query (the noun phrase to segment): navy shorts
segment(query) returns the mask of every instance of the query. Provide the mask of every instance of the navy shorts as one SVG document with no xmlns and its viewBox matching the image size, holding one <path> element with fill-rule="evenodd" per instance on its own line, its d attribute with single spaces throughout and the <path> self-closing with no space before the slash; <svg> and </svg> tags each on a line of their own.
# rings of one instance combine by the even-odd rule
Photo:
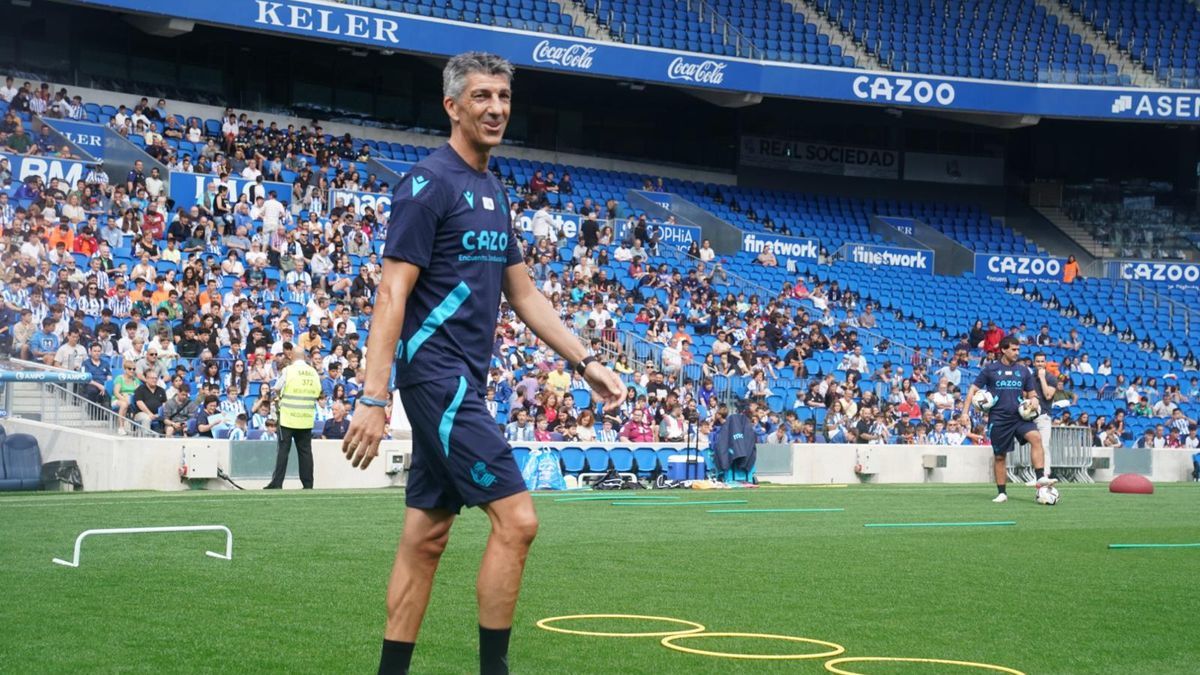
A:
<svg viewBox="0 0 1200 675">
<path fill-rule="evenodd" d="M 526 487 L 508 444 L 495 419 L 488 411 L 481 390 L 470 386 L 466 378 L 460 376 L 420 383 L 400 389 L 401 400 L 413 430 L 413 455 L 406 485 L 406 506 L 422 509 L 443 509 L 457 514 L 463 506 L 477 506 L 524 491 Z"/>
<path fill-rule="evenodd" d="M 1015 449 L 1015 441 L 1025 442 L 1027 433 L 1039 431 L 1036 423 L 1032 421 L 1027 421 L 1019 417 L 1015 419 L 998 419 L 989 423 L 988 434 L 995 455 L 1002 456 Z"/>
</svg>

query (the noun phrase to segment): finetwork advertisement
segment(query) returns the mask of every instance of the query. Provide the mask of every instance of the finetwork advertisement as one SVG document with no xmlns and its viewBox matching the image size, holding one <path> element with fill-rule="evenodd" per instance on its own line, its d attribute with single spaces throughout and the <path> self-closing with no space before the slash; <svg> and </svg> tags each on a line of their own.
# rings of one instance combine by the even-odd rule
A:
<svg viewBox="0 0 1200 675">
<path fill-rule="evenodd" d="M 752 136 L 744 136 L 742 140 L 741 164 L 782 169 L 791 171 L 849 176 L 895 179 L 899 177 L 899 153 L 888 150 L 783 140 Z"/>
<path fill-rule="evenodd" d="M 330 190 L 330 209 L 338 205 L 339 201 L 344 206 L 354 205 L 356 211 L 360 216 L 366 208 L 371 208 L 375 213 L 377 219 L 383 222 L 387 221 L 390 213 L 392 198 L 390 193 L 375 193 L 345 190 Z"/>
<path fill-rule="evenodd" d="M 887 246 L 859 244 L 846 244 L 842 250 L 845 259 L 852 262 L 876 266 L 896 267 L 923 271 L 933 274 L 935 256 L 934 251 Z"/>
<path fill-rule="evenodd" d="M 1122 260 L 1107 263 L 1107 273 L 1110 278 L 1183 288 L 1191 288 L 1200 287 L 1200 264 L 1179 262 L 1161 261 Z"/>
<path fill-rule="evenodd" d="M 176 205 L 186 209 L 196 204 L 206 203 L 205 194 L 208 183 L 220 184 L 219 179 L 211 174 L 195 174 L 172 172 L 170 176 L 170 194 L 176 201 Z M 256 182 L 244 179 L 231 177 L 223 184 L 230 188 L 231 202 L 243 195 L 249 195 Z M 268 181 L 263 183 L 266 192 L 275 191 L 278 200 L 286 202 L 290 199 L 292 187 L 286 183 Z"/>
<path fill-rule="evenodd" d="M 1062 281 L 1063 275 L 1063 267 L 1066 263 L 1066 259 L 1061 258 L 1038 256 L 991 254 L 976 253 L 975 258 L 975 274 L 977 278 L 984 278 L 993 282 Z"/>
<path fill-rule="evenodd" d="M 651 222 L 646 224 L 652 235 L 657 234 L 659 243 L 677 246 L 688 246 L 694 242 L 700 243 L 702 229 L 698 227 L 659 222 Z M 628 220 L 619 225 L 619 231 L 615 233 L 616 239 L 620 241 L 626 238 L 635 224 L 630 224 Z"/>
<path fill-rule="evenodd" d="M 15 181 L 23 181 L 30 176 L 39 176 L 47 183 L 54 177 L 70 185 L 75 185 L 76 182 L 85 178 L 89 169 L 87 163 L 79 161 L 36 156 L 25 156 L 0 153 L 0 157 L 7 159 L 9 163 L 9 168 Z"/>
<path fill-rule="evenodd" d="M 761 233 L 743 233 L 743 240 L 742 251 L 757 254 L 768 248 L 778 258 L 802 260 L 817 260 L 820 252 L 820 245 L 819 240 L 810 238 L 797 238 Z"/>
</svg>

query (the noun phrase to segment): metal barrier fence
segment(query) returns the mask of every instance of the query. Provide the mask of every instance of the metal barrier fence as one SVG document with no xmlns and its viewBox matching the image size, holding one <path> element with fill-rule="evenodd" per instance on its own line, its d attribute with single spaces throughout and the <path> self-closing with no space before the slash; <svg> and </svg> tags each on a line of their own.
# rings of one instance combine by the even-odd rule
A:
<svg viewBox="0 0 1200 675">
<path fill-rule="evenodd" d="M 1054 426 L 1051 432 L 1048 463 L 1056 476 L 1065 481 L 1088 483 L 1094 482 L 1089 473 L 1093 461 L 1092 432 L 1090 428 L 1079 426 Z M 1035 479 L 1031 456 L 1031 446 L 1027 444 L 1017 444 L 1016 449 L 1009 456 L 1007 466 L 1009 480 L 1025 482 Z"/>
</svg>

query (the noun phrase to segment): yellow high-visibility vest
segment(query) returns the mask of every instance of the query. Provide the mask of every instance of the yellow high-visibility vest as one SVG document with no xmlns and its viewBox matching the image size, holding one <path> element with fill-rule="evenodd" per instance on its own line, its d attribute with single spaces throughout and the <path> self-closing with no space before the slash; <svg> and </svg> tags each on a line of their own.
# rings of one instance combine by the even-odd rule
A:
<svg viewBox="0 0 1200 675">
<path fill-rule="evenodd" d="M 284 369 L 284 382 L 279 401 L 279 426 L 295 429 L 311 429 L 314 425 L 317 400 L 321 392 L 321 384 L 317 372 L 306 363 L 298 360 Z"/>
</svg>

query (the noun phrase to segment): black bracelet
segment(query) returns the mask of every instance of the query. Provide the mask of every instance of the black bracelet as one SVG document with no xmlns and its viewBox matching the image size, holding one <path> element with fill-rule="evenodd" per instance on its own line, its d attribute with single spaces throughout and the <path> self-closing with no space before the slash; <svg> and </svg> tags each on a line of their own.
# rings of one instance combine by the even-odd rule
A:
<svg viewBox="0 0 1200 675">
<path fill-rule="evenodd" d="M 588 366 L 598 360 L 592 355 L 587 356 L 581 361 L 573 366 L 574 371 L 581 376 L 584 374 Z"/>
</svg>

